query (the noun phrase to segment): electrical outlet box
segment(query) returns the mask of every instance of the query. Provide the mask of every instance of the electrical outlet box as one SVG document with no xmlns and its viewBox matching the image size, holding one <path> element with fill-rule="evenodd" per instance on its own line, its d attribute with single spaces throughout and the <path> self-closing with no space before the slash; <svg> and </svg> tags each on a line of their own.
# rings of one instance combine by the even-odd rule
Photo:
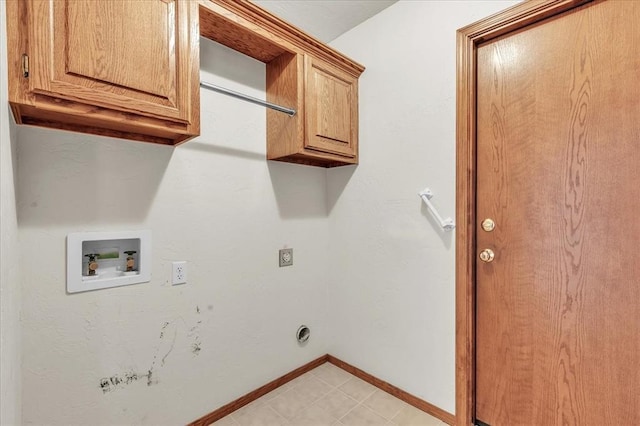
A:
<svg viewBox="0 0 640 426">
<path fill-rule="evenodd" d="M 171 284 L 174 285 L 183 284 L 187 283 L 187 261 L 176 261 L 172 263 L 172 275 Z"/>
<path fill-rule="evenodd" d="M 280 267 L 291 266 L 293 265 L 293 250 L 292 248 L 288 248 L 286 249 L 280 249 L 279 252 L 279 265 Z"/>
</svg>

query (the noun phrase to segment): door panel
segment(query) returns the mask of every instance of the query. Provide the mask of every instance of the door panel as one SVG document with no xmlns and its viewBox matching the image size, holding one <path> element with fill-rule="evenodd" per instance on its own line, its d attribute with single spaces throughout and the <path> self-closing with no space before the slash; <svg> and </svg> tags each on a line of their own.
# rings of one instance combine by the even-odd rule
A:
<svg viewBox="0 0 640 426">
<path fill-rule="evenodd" d="M 640 240 L 640 221 L 635 217 L 640 210 L 640 83 L 640 2 L 612 1 L 590 4 L 483 45 L 478 49 L 477 108 L 477 249 L 491 248 L 496 254 L 492 263 L 476 262 L 476 418 L 491 425 L 617 425 L 640 424 L 640 265 L 635 252 Z M 483 232 L 480 222 L 490 216 L 496 223 L 495 231 Z"/>
</svg>

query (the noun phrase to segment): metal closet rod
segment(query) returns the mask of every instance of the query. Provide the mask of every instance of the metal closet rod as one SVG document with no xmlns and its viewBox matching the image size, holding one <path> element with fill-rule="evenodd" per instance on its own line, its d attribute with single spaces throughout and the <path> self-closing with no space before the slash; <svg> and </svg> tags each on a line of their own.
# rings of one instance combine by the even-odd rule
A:
<svg viewBox="0 0 640 426">
<path fill-rule="evenodd" d="M 277 111 L 282 112 L 290 116 L 294 116 L 297 110 L 288 108 L 275 104 L 238 92 L 219 86 L 206 82 L 202 81 L 200 83 L 200 87 L 214 91 L 223 94 L 252 103 L 266 107 Z"/>
</svg>

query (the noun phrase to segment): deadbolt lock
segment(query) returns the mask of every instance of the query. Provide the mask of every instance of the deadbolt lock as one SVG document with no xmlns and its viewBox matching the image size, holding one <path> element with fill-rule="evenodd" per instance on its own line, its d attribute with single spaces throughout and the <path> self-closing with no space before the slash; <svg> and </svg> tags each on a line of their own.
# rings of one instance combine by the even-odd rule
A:
<svg viewBox="0 0 640 426">
<path fill-rule="evenodd" d="M 487 232 L 490 232 L 494 230 L 495 228 L 495 223 L 491 218 L 487 218 L 483 220 L 481 225 L 483 230 Z"/>
<path fill-rule="evenodd" d="M 480 260 L 484 262 L 489 263 L 493 261 L 495 257 L 495 253 L 490 249 L 485 249 L 480 252 L 479 256 Z"/>
</svg>

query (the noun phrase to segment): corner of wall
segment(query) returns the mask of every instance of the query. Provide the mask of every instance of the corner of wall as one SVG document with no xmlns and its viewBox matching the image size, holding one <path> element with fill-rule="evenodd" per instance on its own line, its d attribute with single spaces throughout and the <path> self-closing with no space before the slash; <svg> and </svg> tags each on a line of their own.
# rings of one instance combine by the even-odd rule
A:
<svg viewBox="0 0 640 426">
<path fill-rule="evenodd" d="M 0 231 L 1 239 L 0 262 L 0 407 L 0 425 L 17 425 L 22 423 L 21 408 L 21 327 L 20 321 L 21 303 L 21 291 L 19 271 L 17 219 L 15 190 L 16 162 L 15 141 L 16 133 L 11 123 L 10 110 L 8 106 L 7 88 L 6 47 L 6 15 L 4 8 L 0 8 L 0 153 Z"/>
<path fill-rule="evenodd" d="M 438 208 L 446 215 L 453 215 L 455 208 L 455 133 L 456 29 L 513 4 L 501 1 L 421 2 L 399 1 L 336 39 L 330 44 L 365 65 L 366 69 L 360 80 L 360 165 L 352 176 L 341 170 L 330 170 L 328 177 L 328 199 L 330 214 L 331 311 L 332 354 L 449 412 L 455 411 L 455 254 L 454 233 L 447 233 L 434 221 L 417 194 L 427 185 L 434 191 Z"/>
</svg>

